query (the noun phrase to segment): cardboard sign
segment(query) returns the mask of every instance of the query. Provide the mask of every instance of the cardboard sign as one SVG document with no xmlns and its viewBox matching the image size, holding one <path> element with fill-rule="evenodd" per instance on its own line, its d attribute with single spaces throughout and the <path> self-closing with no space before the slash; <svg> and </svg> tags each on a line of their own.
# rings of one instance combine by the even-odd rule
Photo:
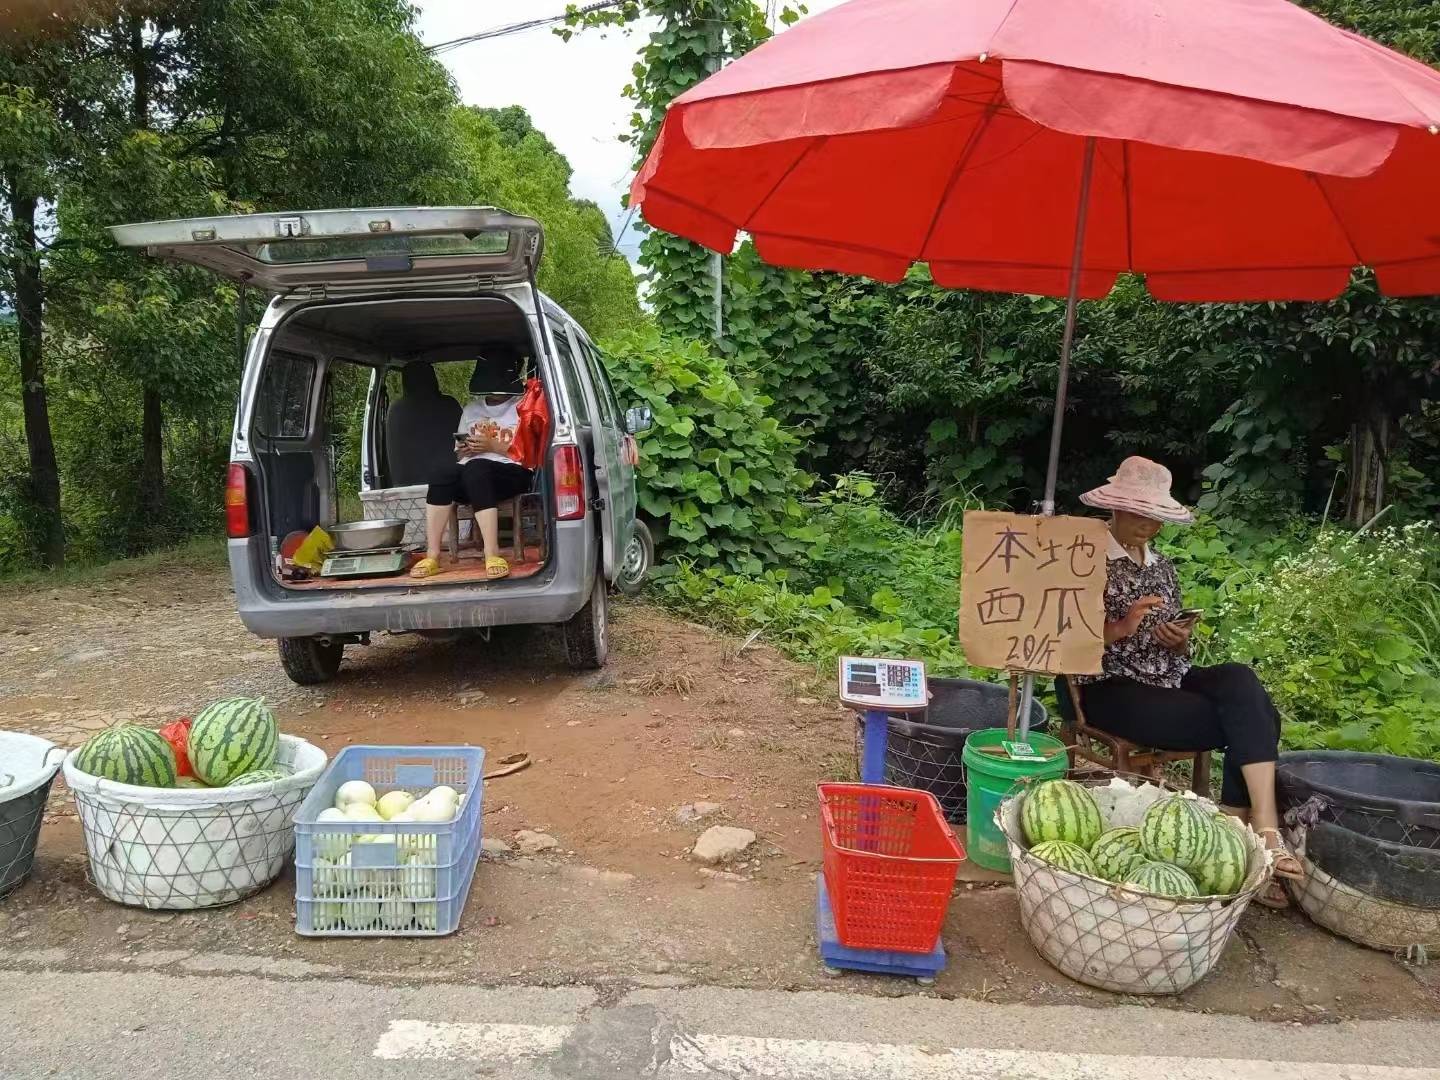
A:
<svg viewBox="0 0 1440 1080">
<path fill-rule="evenodd" d="M 1093 674 L 1101 673 L 1106 575 L 1107 530 L 1104 521 L 1089 518 L 1032 516 L 973 510 L 964 515 L 964 550 L 959 632 L 968 663 L 981 667 L 1046 673 Z"/>
</svg>

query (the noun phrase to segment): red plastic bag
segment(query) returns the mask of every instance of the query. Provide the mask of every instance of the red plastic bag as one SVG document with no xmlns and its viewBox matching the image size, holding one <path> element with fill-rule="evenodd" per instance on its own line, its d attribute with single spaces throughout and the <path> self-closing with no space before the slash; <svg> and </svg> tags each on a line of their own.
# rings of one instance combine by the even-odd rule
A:
<svg viewBox="0 0 1440 1080">
<path fill-rule="evenodd" d="M 187 717 L 166 725 L 159 729 L 159 733 L 171 747 L 176 759 L 177 775 L 183 777 L 194 776 L 188 757 L 188 741 L 192 719 Z"/>
<path fill-rule="evenodd" d="M 539 379 L 531 378 L 517 407 L 517 427 L 508 453 L 510 458 L 525 467 L 534 470 L 540 466 L 549 431 L 550 415 L 542 384 Z"/>
</svg>

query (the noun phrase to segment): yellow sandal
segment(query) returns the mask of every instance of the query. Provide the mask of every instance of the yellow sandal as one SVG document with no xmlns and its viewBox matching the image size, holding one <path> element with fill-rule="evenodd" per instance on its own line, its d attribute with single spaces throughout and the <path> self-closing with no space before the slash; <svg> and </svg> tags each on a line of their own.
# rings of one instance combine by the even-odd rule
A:
<svg viewBox="0 0 1440 1080">
<path fill-rule="evenodd" d="M 487 556 L 485 560 L 485 566 L 488 579 L 493 580 L 498 580 L 508 577 L 511 571 L 509 564 L 504 558 L 497 556 Z"/>
<path fill-rule="evenodd" d="M 425 556 L 410 569 L 410 576 L 419 580 L 437 575 L 442 571 L 437 559 Z"/>
</svg>

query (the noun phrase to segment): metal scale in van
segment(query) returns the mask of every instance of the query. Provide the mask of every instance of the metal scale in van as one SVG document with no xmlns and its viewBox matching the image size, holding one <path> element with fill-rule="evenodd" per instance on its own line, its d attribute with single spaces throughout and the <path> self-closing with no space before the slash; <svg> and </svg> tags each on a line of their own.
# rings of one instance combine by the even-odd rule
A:
<svg viewBox="0 0 1440 1080">
<path fill-rule="evenodd" d="M 400 207 L 241 215 L 138 223 L 111 228 L 116 242 L 160 258 L 198 265 L 272 296 L 246 349 L 225 491 L 228 555 L 240 618 L 255 635 L 278 639 L 282 665 L 294 681 L 311 685 L 334 677 L 346 645 L 368 641 L 371 632 L 450 632 L 517 624 L 556 624 L 562 626 L 568 658 L 578 668 L 598 668 L 607 661 L 607 590 L 637 588 L 654 554 L 649 532 L 637 519 L 634 473 L 624 454 L 624 438 L 650 426 L 648 409 L 620 410 L 600 353 L 578 322 L 538 290 L 536 274 L 545 241 L 538 221 L 485 207 Z M 427 446 L 388 446 L 386 415 L 406 364 L 469 370 L 486 345 L 499 342 L 532 359 L 552 413 L 551 438 L 529 505 L 540 507 L 538 558 L 510 578 L 492 583 L 479 574 L 287 582 L 276 572 L 276 555 L 284 536 L 341 521 L 336 460 L 353 455 L 357 440 L 361 500 L 423 486 L 424 476 L 398 474 L 436 441 L 453 449 L 454 426 L 420 424 L 412 436 Z"/>
</svg>

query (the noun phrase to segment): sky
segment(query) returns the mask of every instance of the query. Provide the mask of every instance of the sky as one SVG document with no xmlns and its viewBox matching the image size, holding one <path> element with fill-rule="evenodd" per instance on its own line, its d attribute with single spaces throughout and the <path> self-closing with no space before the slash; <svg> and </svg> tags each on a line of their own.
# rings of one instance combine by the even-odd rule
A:
<svg viewBox="0 0 1440 1080">
<path fill-rule="evenodd" d="M 631 33 L 591 30 L 564 42 L 545 27 L 474 43 L 441 54 L 466 104 L 489 107 L 519 104 L 573 165 L 572 194 L 598 203 L 617 230 L 627 215 L 620 204 L 632 177 L 632 148 L 618 140 L 627 131 L 632 102 L 620 95 L 651 26 L 639 22 Z M 566 0 L 413 0 L 420 13 L 417 30 L 427 44 L 436 44 L 486 29 L 563 12 Z M 621 250 L 633 260 L 639 239 L 632 231 L 620 240 Z M 842 0 L 807 0 L 811 15 L 835 6 Z"/>
</svg>

